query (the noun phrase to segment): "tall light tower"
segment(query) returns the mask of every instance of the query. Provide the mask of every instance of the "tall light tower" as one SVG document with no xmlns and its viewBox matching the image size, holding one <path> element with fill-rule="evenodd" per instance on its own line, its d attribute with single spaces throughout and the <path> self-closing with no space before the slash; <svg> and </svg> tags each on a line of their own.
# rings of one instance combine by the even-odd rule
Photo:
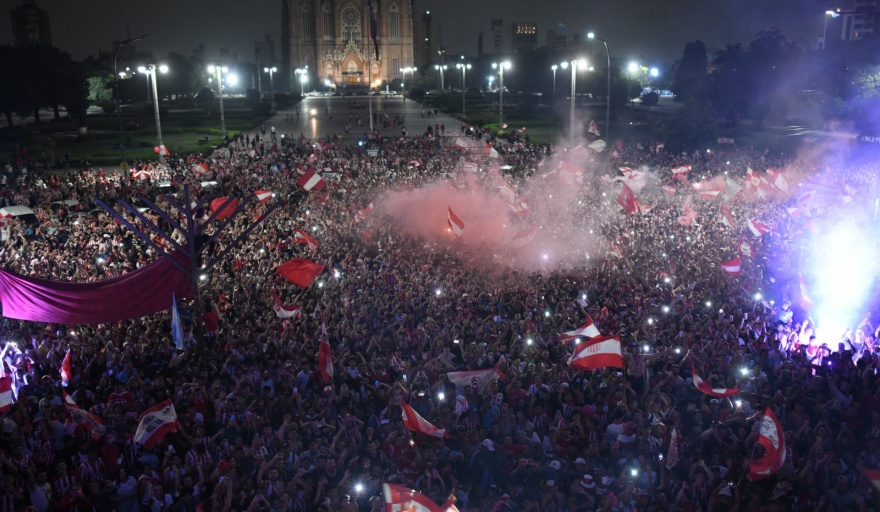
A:
<svg viewBox="0 0 880 512">
<path fill-rule="evenodd" d="M 492 63 L 492 69 L 499 69 L 500 78 L 499 101 L 499 130 L 503 129 L 503 103 L 504 81 L 504 69 L 510 69 L 511 65 L 510 61 L 505 61 L 500 63 Z"/>
<path fill-rule="evenodd" d="M 611 140 L 610 137 L 610 86 L 611 82 L 610 77 L 611 72 L 610 57 L 610 53 L 607 42 L 603 39 L 597 37 L 593 32 L 588 32 L 588 39 L 595 39 L 603 43 L 606 51 L 607 67 L 606 101 L 606 121 L 605 132 L 606 148 L 605 152 L 606 168 L 608 165 L 608 157 L 609 151 L 607 147 Z"/>
<path fill-rule="evenodd" d="M 152 91 L 156 129 L 158 145 L 160 149 L 159 154 L 159 161 L 164 163 L 164 154 L 162 150 L 163 145 L 163 141 L 161 129 L 159 101 L 157 92 L 156 73 L 157 70 L 164 74 L 168 72 L 168 65 L 163 65 L 157 66 L 153 64 L 146 66 L 140 66 L 137 72 L 147 75 L 147 79 L 152 82 Z"/>
<path fill-rule="evenodd" d="M 270 77 L 270 83 L 271 105 L 271 110 L 275 111 L 276 107 L 275 100 L 274 77 L 274 73 L 277 72 L 277 68 L 273 66 L 274 67 L 265 67 L 264 72 L 268 73 Z"/>
<path fill-rule="evenodd" d="M 462 117 L 466 116 L 466 71 L 472 67 L 471 64 L 459 63 L 455 66 L 460 69 L 462 73 Z"/>
<path fill-rule="evenodd" d="M 225 123 L 225 118 L 223 100 L 223 83 L 222 74 L 228 72 L 228 68 L 225 66 L 221 66 L 209 65 L 208 71 L 216 75 L 218 83 L 218 89 L 220 113 L 221 129 L 222 136 L 225 142 L 227 134 Z"/>
</svg>

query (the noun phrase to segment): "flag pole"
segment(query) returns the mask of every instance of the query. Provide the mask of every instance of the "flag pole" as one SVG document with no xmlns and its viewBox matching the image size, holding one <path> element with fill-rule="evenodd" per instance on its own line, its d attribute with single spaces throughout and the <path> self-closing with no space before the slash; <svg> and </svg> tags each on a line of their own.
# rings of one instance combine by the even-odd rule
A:
<svg viewBox="0 0 880 512">
<path fill-rule="evenodd" d="M 368 99 L 369 121 L 369 127 L 372 137 L 373 127 L 373 121 L 372 98 L 371 92 L 372 86 L 372 77 L 371 70 L 372 72 L 371 59 L 371 50 L 368 44 L 367 52 L 368 60 L 367 58 L 368 76 Z M 370 5 L 370 9 L 372 10 L 372 5 Z"/>
</svg>

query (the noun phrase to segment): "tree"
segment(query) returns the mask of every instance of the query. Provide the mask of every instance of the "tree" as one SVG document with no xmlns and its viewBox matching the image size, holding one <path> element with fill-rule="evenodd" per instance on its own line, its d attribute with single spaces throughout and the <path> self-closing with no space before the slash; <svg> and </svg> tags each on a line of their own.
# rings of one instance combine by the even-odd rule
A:
<svg viewBox="0 0 880 512">
<path fill-rule="evenodd" d="M 876 118 L 876 113 L 880 103 L 880 65 L 868 65 L 856 70 L 852 83 L 852 98 L 851 103 L 853 120 L 861 132 L 876 134 L 880 128 L 880 123 Z"/>
<path fill-rule="evenodd" d="M 705 102 L 690 101 L 677 110 L 667 118 L 664 127 L 666 138 L 666 147 L 672 153 L 689 152 L 704 149 L 713 144 L 716 140 L 717 114 L 713 111 L 711 105 Z"/>
<path fill-rule="evenodd" d="M 749 95 L 743 86 L 746 71 L 745 54 L 741 45 L 738 43 L 733 45 L 728 44 L 725 49 L 717 51 L 713 64 L 713 69 L 707 80 L 707 96 L 714 109 L 727 124 L 734 125 L 748 110 Z"/>
<path fill-rule="evenodd" d="M 200 61 L 193 57 L 187 57 L 181 54 L 175 53 L 171 53 L 166 57 L 166 62 L 169 67 L 169 73 L 161 78 L 158 83 L 159 88 L 166 93 L 175 96 L 193 96 L 205 85 L 204 80 L 204 67 Z"/>
<path fill-rule="evenodd" d="M 781 103 L 781 99 L 797 90 L 798 82 L 788 79 L 795 74 L 791 70 L 797 69 L 800 53 L 796 46 L 791 42 L 776 28 L 759 32 L 757 38 L 750 43 L 745 58 L 745 79 L 741 82 L 744 94 L 749 96 L 749 114 L 759 128 L 763 125 L 764 121 L 773 106 Z"/>
<path fill-rule="evenodd" d="M 708 59 L 705 45 L 702 41 L 697 40 L 686 45 L 684 51 L 683 56 L 676 69 L 672 89 L 677 101 L 686 102 L 699 97 L 703 87 L 708 67 Z"/>
</svg>

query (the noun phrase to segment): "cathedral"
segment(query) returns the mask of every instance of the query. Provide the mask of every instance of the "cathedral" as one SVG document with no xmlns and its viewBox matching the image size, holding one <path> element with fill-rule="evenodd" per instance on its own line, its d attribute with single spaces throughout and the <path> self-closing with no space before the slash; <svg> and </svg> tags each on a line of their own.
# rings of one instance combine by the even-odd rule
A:
<svg viewBox="0 0 880 512">
<path fill-rule="evenodd" d="M 281 78 L 296 92 L 299 77 L 294 76 L 294 69 L 309 68 L 310 87 L 314 89 L 314 79 L 320 84 L 328 84 L 338 90 L 367 88 L 371 79 L 374 87 L 402 78 L 401 68 L 413 66 L 413 16 L 411 0 L 282 0 L 282 68 L 287 76 Z M 376 12 L 379 46 L 377 59 L 375 48 L 370 36 L 370 8 Z"/>
</svg>

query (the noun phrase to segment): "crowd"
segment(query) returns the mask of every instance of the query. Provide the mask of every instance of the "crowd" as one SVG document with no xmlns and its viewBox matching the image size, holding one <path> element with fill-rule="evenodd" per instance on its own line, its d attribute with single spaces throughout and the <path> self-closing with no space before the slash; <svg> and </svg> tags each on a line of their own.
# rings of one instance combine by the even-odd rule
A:
<svg viewBox="0 0 880 512">
<path fill-rule="evenodd" d="M 798 306 L 790 271 L 778 263 L 802 230 L 787 212 L 789 197 L 728 189 L 718 200 L 688 203 L 697 215 L 695 222 L 680 222 L 689 187 L 669 175 L 671 166 L 692 165 L 690 177 L 744 177 L 747 169 L 784 168 L 789 176 L 822 176 L 841 189 L 847 184 L 876 187 L 877 167 L 838 168 L 833 175 L 813 163 L 743 148 L 717 154 L 671 155 L 654 147 L 618 146 L 613 164 L 644 169 L 638 195 L 651 209 L 629 216 L 616 206 L 621 177 L 599 154 L 583 156 L 584 182 L 573 188 L 546 177 L 572 148 L 498 143 L 499 159 L 465 155 L 447 137 L 383 138 L 378 157 L 328 138 L 315 142 L 291 135 L 270 138 L 238 137 L 210 158 L 175 156 L 145 180 L 93 171 L 48 178 L 13 173 L 0 192 L 0 203 L 46 208 L 37 227 L 14 222 L 0 257 L 5 269 L 58 281 L 95 281 L 132 271 L 156 259 L 152 249 L 95 207 L 94 199 L 151 197 L 170 211 L 161 194 L 190 186 L 196 195 L 241 196 L 267 189 L 286 202 L 201 284 L 201 302 L 178 301 L 189 344 L 179 351 L 171 341 L 169 314 L 106 325 L 42 325 L 3 319 L 3 369 L 16 383 L 17 401 L 2 417 L 0 512 L 23 510 L 72 512 L 143 511 L 273 512 L 382 510 L 381 484 L 389 481 L 420 491 L 441 504 L 453 493 L 459 511 L 878 511 L 874 488 L 862 469 L 880 469 L 876 326 L 870 314 L 843 339 L 812 340 L 815 326 Z M 522 270 L 512 248 L 490 248 L 449 239 L 429 240 L 400 228 L 401 219 L 383 214 L 380 201 L 386 191 L 415 189 L 442 179 L 462 186 L 491 187 L 500 174 L 485 172 L 463 178 L 462 157 L 488 169 L 504 164 L 502 177 L 528 199 L 535 216 L 547 205 L 538 196 L 570 187 L 579 204 L 566 212 L 597 233 L 588 258 Z M 602 333 L 621 336 L 626 367 L 575 372 L 566 363 L 576 345 L 559 342 L 558 334 L 580 327 L 589 316 Z M 756 440 L 765 408 L 771 408 L 786 430 L 785 465 L 769 479 L 745 479 L 747 461 L 761 455 Z M 149 451 L 132 440 L 141 411 L 171 398 L 180 427 Z M 99 416 L 108 430 L 100 437 L 72 421 L 64 405 L 59 368 L 69 350 L 73 375 L 65 391 L 79 406 Z M 312 259 L 328 269 L 306 290 L 287 283 L 273 270 L 292 256 Z M 449 435 L 440 439 L 408 431 L 400 421 L 404 403 Z M 497 378 L 458 387 L 446 378 L 446 372 L 497 368 Z M 296 181 L 305 168 L 324 169 L 329 191 L 304 192 Z M 267 205 L 258 205 L 220 234 L 215 254 L 232 241 Z M 741 388 L 731 399 L 712 398 L 692 385 L 693 368 L 714 388 Z M 740 276 L 725 275 L 718 263 L 740 253 L 744 237 L 751 245 Z M 328 384 L 317 366 L 320 339 L 328 337 L 335 371 Z M 273 309 L 273 290 L 304 313 L 284 320 Z M 761 238 L 748 234 L 744 222 L 756 216 L 777 228 Z M 722 199 L 739 222 L 734 229 L 716 220 Z M 314 252 L 294 239 L 300 228 L 320 242 Z M 555 247 L 581 249 L 584 240 L 553 239 Z M 814 221 L 842 213 L 827 207 L 813 212 Z M 49 202 L 74 198 L 78 205 L 49 208 Z M 675 195 L 664 195 L 659 185 L 679 184 Z M 543 237 L 570 237 L 549 225 Z M 206 164 L 206 175 L 192 172 L 196 163 Z"/>
</svg>

